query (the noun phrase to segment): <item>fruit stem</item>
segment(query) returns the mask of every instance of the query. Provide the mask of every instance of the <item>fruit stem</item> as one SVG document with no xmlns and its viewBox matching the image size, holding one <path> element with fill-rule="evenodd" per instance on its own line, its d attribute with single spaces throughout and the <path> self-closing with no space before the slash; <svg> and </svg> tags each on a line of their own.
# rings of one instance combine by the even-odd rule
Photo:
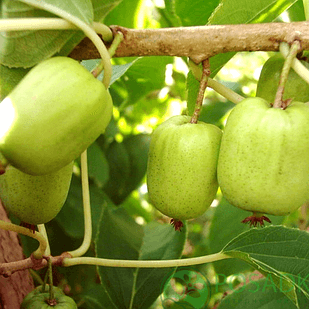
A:
<svg viewBox="0 0 309 309">
<path fill-rule="evenodd" d="M 6 230 L 11 231 L 28 236 L 35 239 L 40 242 L 39 243 L 39 247 L 33 254 L 33 256 L 37 259 L 42 259 L 43 256 L 47 246 L 47 242 L 44 236 L 40 233 L 36 231 L 34 232 L 27 228 L 20 226 L 17 225 L 10 222 L 6 222 L 2 220 L 0 220 L 0 228 Z"/>
<path fill-rule="evenodd" d="M 240 102 L 245 99 L 245 98 L 235 92 L 231 89 L 216 81 L 209 77 L 208 78 L 207 87 L 209 87 L 230 101 L 236 104 Z M 191 60 L 189 60 L 188 65 L 193 75 L 197 80 L 201 80 L 202 72 L 201 68 L 197 65 Z"/>
<path fill-rule="evenodd" d="M 38 226 L 39 234 L 40 232 L 42 236 L 46 239 L 47 245 L 46 249 L 44 253 L 44 255 L 48 256 L 51 255 L 50 244 L 49 246 L 48 236 L 46 231 L 45 226 L 44 224 L 39 224 Z"/>
<path fill-rule="evenodd" d="M 62 265 L 66 267 L 78 265 L 92 265 L 114 267 L 119 267 L 142 268 L 161 268 L 174 267 L 194 265 L 203 264 L 212 262 L 220 260 L 232 258 L 233 257 L 220 252 L 218 253 L 199 257 L 182 259 L 166 260 L 121 260 L 109 259 L 90 257 L 64 258 Z"/>
<path fill-rule="evenodd" d="M 47 257 L 48 265 L 48 270 L 47 270 L 49 281 L 49 300 L 50 304 L 53 302 L 54 298 L 53 280 L 52 267 L 52 262 L 50 257 Z"/>
<path fill-rule="evenodd" d="M 309 71 L 296 57 L 292 62 L 291 66 L 299 76 L 309 84 Z M 279 46 L 279 49 L 284 58 L 287 58 L 288 55 L 290 50 L 289 45 L 289 44 L 285 42 L 281 42 Z"/>
<path fill-rule="evenodd" d="M 81 155 L 81 170 L 82 192 L 83 199 L 84 219 L 84 237 L 82 245 L 77 249 L 73 251 L 67 252 L 73 257 L 78 257 L 83 255 L 87 252 L 89 248 L 91 243 L 92 233 L 92 227 L 91 210 L 90 199 L 89 186 L 88 175 L 87 154 L 87 150 L 85 150 Z"/>
<path fill-rule="evenodd" d="M 7 19 L 0 19 L 0 31 L 15 31 L 36 30 L 78 30 L 78 27 L 71 23 L 61 18 L 11 18 Z M 94 30 L 102 36 L 103 40 L 109 42 L 113 40 L 113 34 L 111 30 L 108 26 L 98 22 L 94 22 L 93 25 Z"/>
<path fill-rule="evenodd" d="M 286 59 L 285 60 L 282 70 L 279 82 L 279 85 L 276 94 L 273 106 L 275 108 L 285 108 L 286 106 L 284 102 L 283 101 L 283 96 L 285 85 L 287 81 L 289 72 L 292 64 L 292 62 L 295 58 L 297 54 L 300 50 L 300 42 L 296 39 L 292 44 L 288 55 Z"/>
<path fill-rule="evenodd" d="M 122 33 L 121 32 L 117 32 L 111 45 L 109 49 L 108 50 L 110 57 L 113 57 L 120 43 L 122 42 L 123 38 L 124 38 Z M 93 76 L 96 77 L 100 75 L 104 68 L 104 63 L 102 60 L 92 71 Z"/>
<path fill-rule="evenodd" d="M 202 76 L 200 82 L 198 95 L 196 101 L 194 112 L 191 118 L 190 123 L 195 124 L 199 121 L 198 120 L 202 107 L 204 98 L 205 91 L 207 87 L 207 84 L 208 78 L 210 74 L 209 59 L 207 59 L 202 62 L 203 67 Z"/>
</svg>

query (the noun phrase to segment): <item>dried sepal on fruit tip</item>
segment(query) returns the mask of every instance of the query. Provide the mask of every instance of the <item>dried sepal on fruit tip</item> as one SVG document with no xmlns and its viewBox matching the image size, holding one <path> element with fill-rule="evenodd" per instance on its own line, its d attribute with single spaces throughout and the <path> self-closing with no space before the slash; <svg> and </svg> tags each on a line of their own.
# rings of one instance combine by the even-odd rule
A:
<svg viewBox="0 0 309 309">
<path fill-rule="evenodd" d="M 271 220 L 267 217 L 262 214 L 257 213 L 253 213 L 253 215 L 245 218 L 242 222 L 243 223 L 249 223 L 250 225 L 250 227 L 264 226 L 264 221 L 271 223 Z"/>
<path fill-rule="evenodd" d="M 180 231 L 180 233 L 183 226 L 183 224 L 181 220 L 176 219 L 172 218 L 170 222 L 170 224 L 174 226 L 175 231 Z"/>
<path fill-rule="evenodd" d="M 36 225 L 27 223 L 22 221 L 20 224 L 20 226 L 27 228 L 34 234 L 36 230 Z"/>
</svg>

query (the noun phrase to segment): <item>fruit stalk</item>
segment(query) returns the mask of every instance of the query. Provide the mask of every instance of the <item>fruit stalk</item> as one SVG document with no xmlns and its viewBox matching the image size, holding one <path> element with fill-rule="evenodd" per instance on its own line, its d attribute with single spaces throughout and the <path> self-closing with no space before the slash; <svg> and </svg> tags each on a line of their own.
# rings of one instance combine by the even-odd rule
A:
<svg viewBox="0 0 309 309">
<path fill-rule="evenodd" d="M 205 91 L 207 87 L 208 78 L 210 74 L 209 61 L 209 59 L 207 59 L 202 62 L 203 67 L 202 76 L 200 82 L 199 90 L 197 98 L 194 112 L 191 118 L 190 123 L 195 124 L 199 121 L 198 120 L 201 110 L 203 102 L 204 96 Z"/>
<path fill-rule="evenodd" d="M 200 257 L 180 259 L 168 260 L 151 260 L 153 261 L 145 260 L 123 260 L 107 259 L 91 257 L 68 258 L 64 258 L 62 266 L 66 267 L 78 265 L 92 265 L 112 267 L 118 267 L 141 268 L 162 268 L 175 267 L 195 265 L 203 264 L 221 260 L 226 259 L 232 258 L 232 257 L 223 253 L 219 252 L 214 254 L 202 256 Z"/>
<path fill-rule="evenodd" d="M 84 216 L 84 238 L 83 242 L 79 248 L 73 251 L 67 252 L 73 257 L 78 257 L 83 255 L 87 252 L 89 248 L 91 243 L 92 233 L 92 227 L 91 210 L 90 199 L 89 186 L 88 175 L 87 154 L 87 150 L 86 150 L 82 153 L 81 158 L 81 169 L 82 191 L 83 200 Z"/>
<path fill-rule="evenodd" d="M 245 98 L 235 92 L 231 89 L 216 81 L 209 77 L 208 76 L 207 87 L 211 88 L 218 93 L 227 99 L 236 104 L 240 102 Z M 196 79 L 200 81 L 202 75 L 202 71 L 199 66 L 195 64 L 192 60 L 189 60 L 188 65 L 193 75 Z"/>
<path fill-rule="evenodd" d="M 124 37 L 122 33 L 121 32 L 117 32 L 111 45 L 109 49 L 108 50 L 110 57 L 113 57 L 119 45 L 122 41 Z M 104 67 L 104 61 L 102 60 L 92 71 L 93 76 L 96 77 L 103 71 Z"/>
<path fill-rule="evenodd" d="M 284 63 L 284 64 L 280 78 L 278 89 L 275 98 L 273 106 L 275 108 L 284 108 L 290 103 L 288 102 L 283 102 L 283 98 L 284 88 L 287 81 L 289 72 L 292 64 L 292 62 L 295 58 L 297 54 L 300 50 L 300 42 L 296 40 L 292 43 L 291 48 L 289 54 L 286 59 Z"/>
<path fill-rule="evenodd" d="M 6 230 L 12 231 L 18 233 L 31 237 L 39 241 L 39 247 L 33 254 L 36 259 L 40 259 L 42 258 L 47 247 L 47 242 L 43 235 L 42 235 L 38 232 L 35 231 L 34 233 L 30 230 L 27 228 L 8 222 L 6 222 L 2 220 L 0 220 L 0 228 Z"/>
<path fill-rule="evenodd" d="M 292 61 L 292 67 L 295 71 L 302 79 L 308 83 L 309 83 L 309 72 L 307 68 L 296 58 Z M 288 56 L 290 48 L 289 49 L 289 44 L 285 42 L 281 42 L 280 47 L 280 52 L 284 57 L 285 59 Z"/>
</svg>

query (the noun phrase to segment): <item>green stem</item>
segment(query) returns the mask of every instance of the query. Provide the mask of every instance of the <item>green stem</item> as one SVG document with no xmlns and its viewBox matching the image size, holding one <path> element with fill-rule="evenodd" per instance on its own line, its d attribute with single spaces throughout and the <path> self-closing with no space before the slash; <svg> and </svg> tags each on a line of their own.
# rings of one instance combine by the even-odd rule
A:
<svg viewBox="0 0 309 309">
<path fill-rule="evenodd" d="M 229 88 L 218 82 L 209 77 L 208 78 L 207 86 L 211 88 L 224 97 L 230 101 L 236 104 L 240 102 L 245 98 L 235 92 Z M 202 71 L 200 67 L 197 65 L 191 60 L 190 59 L 188 65 L 193 75 L 197 80 L 201 80 L 202 75 Z"/>
<path fill-rule="evenodd" d="M 0 19 L 0 31 L 15 31 L 36 30 L 78 30 L 79 28 L 73 24 L 61 18 L 12 18 L 8 19 Z M 96 32 L 102 35 L 103 40 L 109 42 L 113 40 L 113 33 L 109 27 L 103 24 L 97 22 L 93 22 L 93 27 Z"/>
<path fill-rule="evenodd" d="M 85 33 L 86 36 L 90 39 L 97 49 L 101 57 L 104 62 L 104 67 L 105 73 L 103 79 L 103 83 L 107 90 L 109 86 L 112 74 L 112 68 L 109 54 L 104 44 L 93 28 L 89 25 L 73 15 L 55 6 L 48 3 L 37 0 L 33 0 L 29 3 L 33 6 L 53 13 L 58 16 L 62 17 L 62 18 L 67 20 L 72 23 Z M 22 2 L 29 4 L 28 1 L 20 0 Z"/>
<path fill-rule="evenodd" d="M 183 259 L 167 260 L 143 260 L 122 260 L 106 259 L 90 257 L 69 258 L 65 258 L 62 265 L 67 267 L 71 266 L 80 265 L 92 265 L 114 267 L 119 267 L 142 268 L 159 268 L 174 267 L 195 265 L 207 263 L 225 259 L 233 258 L 221 252 L 214 254 L 200 257 Z"/>
<path fill-rule="evenodd" d="M 284 63 L 281 74 L 279 82 L 279 85 L 276 94 L 273 106 L 273 108 L 284 108 L 283 95 L 285 86 L 292 63 L 300 49 L 300 42 L 296 40 L 292 43 L 290 51 Z"/>
<path fill-rule="evenodd" d="M 73 251 L 67 252 L 73 257 L 78 257 L 83 255 L 87 252 L 91 244 L 92 232 L 91 208 L 90 201 L 89 184 L 88 177 L 87 154 L 87 150 L 86 150 L 82 153 L 81 158 L 81 169 L 82 189 L 83 197 L 84 219 L 84 237 L 82 245 L 77 249 Z"/>
<path fill-rule="evenodd" d="M 123 35 L 121 32 L 117 32 L 113 41 L 109 49 L 108 50 L 110 57 L 113 57 L 119 45 L 122 41 L 123 39 Z M 102 72 L 104 68 L 104 64 L 102 60 L 92 71 L 93 76 L 97 77 Z"/>
<path fill-rule="evenodd" d="M 49 299 L 51 302 L 54 298 L 53 280 L 52 267 L 52 262 L 50 258 L 48 258 L 48 270 L 47 270 L 49 281 Z"/>
<path fill-rule="evenodd" d="M 6 230 L 11 231 L 28 236 L 35 239 L 40 242 L 39 243 L 39 247 L 33 254 L 33 256 L 37 259 L 42 259 L 42 258 L 47 247 L 47 242 L 44 236 L 40 233 L 36 231 L 33 233 L 30 229 L 20 226 L 14 224 L 9 222 L 6 222 L 2 220 L 0 220 L 0 228 Z"/>
<path fill-rule="evenodd" d="M 46 243 L 47 243 L 46 249 L 44 253 L 45 256 L 50 256 L 51 254 L 50 247 L 48 239 L 48 236 L 46 231 L 45 226 L 44 224 L 39 224 L 38 227 L 39 233 L 46 239 Z"/>
<path fill-rule="evenodd" d="M 200 80 L 199 91 L 197 96 L 196 103 L 195 107 L 194 112 L 191 118 L 190 123 L 195 124 L 199 121 L 198 120 L 202 107 L 204 98 L 205 91 L 207 87 L 208 78 L 210 74 L 209 63 L 209 59 L 202 61 L 203 67 L 202 75 Z"/>
<path fill-rule="evenodd" d="M 309 84 L 309 70 L 296 58 L 294 58 L 292 62 L 291 66 L 298 75 Z M 279 47 L 281 53 L 284 57 L 286 59 L 290 51 L 290 48 L 288 43 L 282 42 Z"/>
</svg>

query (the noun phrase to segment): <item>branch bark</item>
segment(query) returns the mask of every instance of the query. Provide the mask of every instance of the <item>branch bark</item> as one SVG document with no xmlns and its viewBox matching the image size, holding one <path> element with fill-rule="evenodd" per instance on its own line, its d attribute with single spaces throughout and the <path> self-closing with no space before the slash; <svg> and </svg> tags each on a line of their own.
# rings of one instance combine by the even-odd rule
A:
<svg viewBox="0 0 309 309">
<path fill-rule="evenodd" d="M 227 25 L 217 25 L 190 27 L 180 27 L 153 29 L 131 29 L 119 26 L 111 26 L 113 33 L 120 32 L 124 35 L 124 39 L 117 49 L 114 57 L 147 56 L 169 56 L 190 57 L 196 64 L 217 54 L 232 51 L 278 51 L 280 42 L 284 41 L 289 43 L 298 38 L 302 43 L 302 49 L 309 49 L 309 22 L 294 22 L 292 23 L 273 23 L 249 24 Z M 71 52 L 70 57 L 80 60 L 85 59 L 96 59 L 100 57 L 97 51 L 89 39 L 86 38 Z"/>
<path fill-rule="evenodd" d="M 30 291 L 34 289 L 34 284 L 32 279 L 29 274 L 28 270 L 24 270 L 14 273 L 10 277 L 6 278 L 2 276 L 0 278 L 0 308 L 19 309 L 21 303 L 23 299 Z M 24 259 L 22 248 L 19 243 L 17 234 L 13 232 L 0 229 L 0 263 L 6 263 L 20 260 Z M 1 220 L 9 221 L 5 211 L 0 200 L 0 216 Z"/>
</svg>

